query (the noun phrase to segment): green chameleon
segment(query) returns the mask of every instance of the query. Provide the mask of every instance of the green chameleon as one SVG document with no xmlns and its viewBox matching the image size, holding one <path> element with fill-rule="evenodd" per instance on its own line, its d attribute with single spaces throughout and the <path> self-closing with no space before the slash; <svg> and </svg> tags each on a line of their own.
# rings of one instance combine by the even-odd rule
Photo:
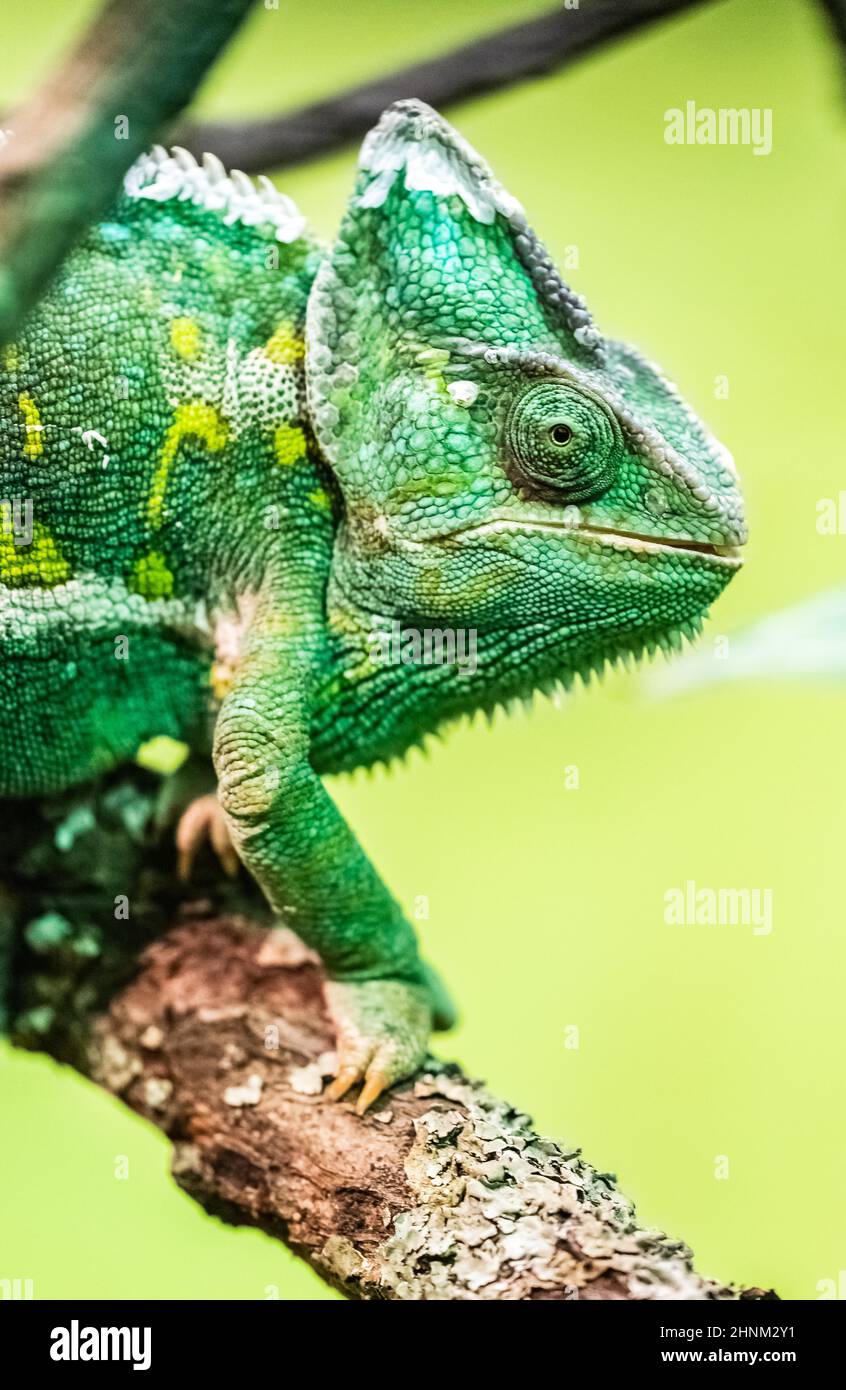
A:
<svg viewBox="0 0 846 1390">
<path fill-rule="evenodd" d="M 565 285 L 518 205 L 461 137 L 427 105 L 411 100 L 392 105 L 363 143 L 357 180 L 336 241 L 328 250 L 315 241 L 293 204 L 269 183 L 160 147 L 133 165 L 111 215 L 87 233 L 1 362 L 3 527 L 0 531 L 0 796 L 49 795 L 133 758 L 151 737 L 177 738 L 214 765 L 217 788 L 186 806 L 176 833 L 184 873 L 207 835 L 230 871 L 242 860 L 270 903 L 323 958 L 339 1060 L 332 1098 L 361 1083 L 358 1112 L 423 1061 L 431 1026 L 449 1026 L 453 1010 L 436 974 L 421 962 L 413 930 L 324 788 L 321 776 L 393 759 L 445 721 L 589 675 L 616 658 L 680 646 L 737 569 L 746 528 L 733 462 L 660 373 L 629 347 L 602 338 L 581 299 Z M 473 661 L 449 659 L 472 641 Z"/>
</svg>

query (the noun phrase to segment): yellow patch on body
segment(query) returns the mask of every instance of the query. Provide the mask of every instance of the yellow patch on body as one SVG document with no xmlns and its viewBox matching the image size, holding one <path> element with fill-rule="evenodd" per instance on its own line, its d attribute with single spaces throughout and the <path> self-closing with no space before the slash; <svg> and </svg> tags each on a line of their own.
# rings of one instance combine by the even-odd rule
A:
<svg viewBox="0 0 846 1390">
<path fill-rule="evenodd" d="M 6 370 L 12 372 L 17 370 L 19 366 L 19 353 L 17 344 L 13 343 L 8 343 L 3 348 L 3 365 Z"/>
<path fill-rule="evenodd" d="M 302 360 L 305 354 L 305 345 L 302 337 L 298 336 L 292 323 L 283 320 L 265 345 L 265 355 L 273 362 L 279 365 L 292 365 Z"/>
<path fill-rule="evenodd" d="M 196 321 L 188 317 L 178 317 L 171 322 L 170 331 L 171 344 L 175 352 L 184 359 L 191 360 L 197 357 L 202 349 L 202 332 Z"/>
<path fill-rule="evenodd" d="M 174 589 L 174 576 L 161 552 L 152 551 L 140 558 L 136 563 L 129 581 L 129 588 L 146 599 L 153 600 L 172 597 Z"/>
<path fill-rule="evenodd" d="M 223 449 L 227 439 L 227 427 L 216 408 L 204 401 L 195 401 L 178 406 L 173 423 L 168 430 L 154 478 L 147 506 L 147 521 L 156 530 L 162 525 L 164 499 L 170 473 L 182 441 L 189 437 L 197 438 L 211 453 Z"/>
<path fill-rule="evenodd" d="M 42 425 L 38 409 L 32 397 L 26 393 L 20 393 L 18 397 L 19 408 L 24 418 L 26 433 L 26 439 L 23 446 L 23 454 L 30 459 L 38 458 L 43 452 L 43 443 L 41 437 Z"/>
<path fill-rule="evenodd" d="M 169 775 L 176 771 L 185 761 L 189 753 L 189 748 L 185 743 L 163 735 L 154 737 L 140 746 L 135 757 L 136 764 L 164 775 Z"/>
<path fill-rule="evenodd" d="M 331 498 L 323 488 L 319 487 L 307 495 L 307 500 L 313 505 L 316 510 L 326 512 L 331 511 Z"/>
<path fill-rule="evenodd" d="M 274 452 L 276 463 L 283 467 L 291 466 L 305 459 L 307 453 L 305 435 L 303 430 L 297 426 L 279 425 L 274 429 Z"/>
<path fill-rule="evenodd" d="M 55 540 L 43 524 L 34 522 L 31 543 L 26 546 L 16 545 L 13 535 L 4 528 L 0 533 L 0 583 L 10 588 L 51 588 L 65 582 L 70 576 L 70 567 Z"/>
<path fill-rule="evenodd" d="M 442 394 L 446 395 L 446 382 L 444 376 L 444 367 L 449 363 L 451 355 L 449 350 L 423 346 L 416 352 L 415 361 L 423 370 L 426 377 L 430 379 Z"/>
</svg>

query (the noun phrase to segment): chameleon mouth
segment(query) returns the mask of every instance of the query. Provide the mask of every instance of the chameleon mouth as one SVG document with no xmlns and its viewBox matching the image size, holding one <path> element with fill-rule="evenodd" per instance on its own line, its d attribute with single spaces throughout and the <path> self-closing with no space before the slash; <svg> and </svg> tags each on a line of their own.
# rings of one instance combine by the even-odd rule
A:
<svg viewBox="0 0 846 1390">
<path fill-rule="evenodd" d="M 502 518 L 473 527 L 465 528 L 464 535 L 494 534 L 506 532 L 521 533 L 528 531 L 548 532 L 558 534 L 564 533 L 586 541 L 596 541 L 619 550 L 645 554 L 681 554 L 700 555 L 722 566 L 737 568 L 744 562 L 739 547 L 732 544 L 721 544 L 677 537 L 659 537 L 607 527 L 547 519 L 525 519 L 515 520 Z"/>
<path fill-rule="evenodd" d="M 701 554 L 739 566 L 744 562 L 739 546 L 698 541 L 690 538 L 666 537 L 654 537 L 639 533 L 587 525 L 583 525 L 575 529 L 581 534 L 594 535 L 613 544 L 617 540 L 626 548 L 650 552 L 677 551 Z"/>
</svg>

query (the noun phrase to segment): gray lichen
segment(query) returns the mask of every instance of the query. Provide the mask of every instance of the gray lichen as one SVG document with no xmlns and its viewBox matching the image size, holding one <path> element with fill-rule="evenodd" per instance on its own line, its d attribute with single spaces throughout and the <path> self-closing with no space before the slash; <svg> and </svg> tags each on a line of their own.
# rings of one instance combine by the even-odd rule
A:
<svg viewBox="0 0 846 1390">
<path fill-rule="evenodd" d="M 334 1235 L 328 1238 L 321 1251 L 319 1258 L 322 1264 L 339 1280 L 343 1282 L 360 1278 L 365 1272 L 367 1267 L 364 1259 L 350 1240 L 344 1236 Z"/>
<path fill-rule="evenodd" d="M 655 1299 L 694 1300 L 738 1297 L 734 1290 L 701 1278 L 692 1269 L 690 1249 L 657 1231 L 639 1228 L 632 1205 L 616 1189 L 610 1176 L 600 1174 L 574 1152 L 536 1135 L 526 1117 L 474 1084 L 443 1071 L 425 1074 L 416 1084 L 417 1095 L 442 1098 L 446 1105 L 426 1111 L 415 1123 L 415 1141 L 407 1156 L 404 1170 L 416 1204 L 394 1220 L 394 1232 L 369 1260 L 369 1274 L 389 1298 L 405 1300 L 512 1300 L 553 1295 L 572 1298 L 590 1296 L 589 1285 L 601 1277 L 614 1276 L 624 1296 Z"/>
</svg>

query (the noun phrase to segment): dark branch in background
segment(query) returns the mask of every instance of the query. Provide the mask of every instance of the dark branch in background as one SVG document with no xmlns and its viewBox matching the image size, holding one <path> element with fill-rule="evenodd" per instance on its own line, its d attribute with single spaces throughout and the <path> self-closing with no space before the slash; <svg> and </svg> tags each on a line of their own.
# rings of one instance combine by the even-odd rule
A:
<svg viewBox="0 0 846 1390">
<path fill-rule="evenodd" d="M 76 51 L 13 119 L 13 135 L 0 153 L 0 342 L 10 338 L 78 235 L 105 211 L 127 167 L 192 98 L 201 80 L 243 19 L 251 0 L 110 0 Z M 120 117 L 127 119 L 125 128 L 115 126 Z"/>
<path fill-rule="evenodd" d="M 516 82 L 552 72 L 601 45 L 643 25 L 702 3 L 706 0 L 582 0 L 578 9 L 559 9 L 475 41 L 436 58 L 400 70 L 294 112 L 277 117 L 237 122 L 206 122 L 188 125 L 176 132 L 174 139 L 198 155 L 212 150 L 226 166 L 252 172 L 289 166 L 329 153 L 361 138 L 387 106 L 399 98 L 416 97 L 439 109 L 487 91 L 499 91 Z"/>
<path fill-rule="evenodd" d="M 844 76 L 846 76 L 846 0 L 819 0 L 826 11 L 839 46 L 841 62 L 844 68 Z"/>
<path fill-rule="evenodd" d="M 775 1297 L 754 1289 L 741 1292 L 695 1273 L 687 1247 L 640 1223 L 610 1174 L 599 1173 L 574 1149 L 537 1137 L 527 1117 L 443 1063 L 391 1091 L 360 1119 L 349 1104 L 323 1101 L 320 1081 L 330 1074 L 332 1037 L 323 1007 L 319 965 L 291 932 L 258 926 L 267 911 L 247 877 L 222 887 L 209 860 L 194 903 L 180 910 L 173 869 L 172 835 L 158 843 L 153 829 L 158 780 L 137 768 L 120 771 L 99 788 L 68 793 L 46 806 L 21 802 L 3 840 L 2 880 L 13 887 L 0 918 L 13 942 L 7 982 L 14 1042 L 66 1061 L 113 1093 L 172 1137 L 175 1180 L 206 1209 L 231 1223 L 253 1225 L 284 1242 L 350 1298 L 400 1300 L 689 1300 Z"/>
<path fill-rule="evenodd" d="M 0 152 L 0 342 L 10 339 L 77 237 L 105 211 L 130 163 L 179 115 L 245 15 L 249 0 L 110 0 L 76 51 L 12 120 L 13 137 Z M 211 149 L 226 165 L 252 171 L 292 164 L 323 154 L 361 136 L 395 98 L 415 95 L 438 107 L 550 71 L 642 25 L 701 3 L 705 0 L 583 0 L 578 9 L 563 8 L 291 114 L 270 120 L 190 125 L 172 137 L 198 154 Z M 116 138 L 116 121 L 125 118 L 124 138 Z"/>
</svg>

